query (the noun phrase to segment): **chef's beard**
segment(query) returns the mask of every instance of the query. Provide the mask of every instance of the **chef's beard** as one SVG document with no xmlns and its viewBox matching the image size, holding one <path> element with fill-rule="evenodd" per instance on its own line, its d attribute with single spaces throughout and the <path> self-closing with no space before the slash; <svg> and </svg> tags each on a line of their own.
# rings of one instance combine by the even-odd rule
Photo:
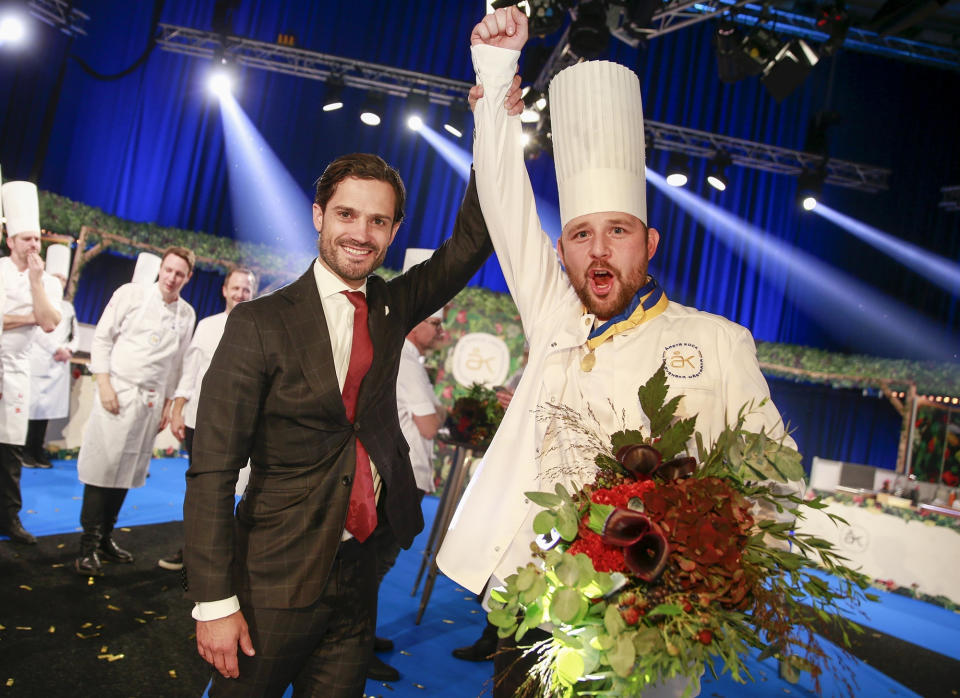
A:
<svg viewBox="0 0 960 698">
<path fill-rule="evenodd" d="M 640 268 L 635 268 L 625 277 L 617 270 L 604 266 L 603 268 L 616 278 L 617 291 L 614 295 L 603 298 L 599 298 L 591 294 L 589 280 L 589 268 L 577 281 L 567 274 L 579 299 L 588 312 L 603 320 L 607 320 L 617 315 L 626 309 L 639 289 L 644 285 L 647 276 L 646 267 Z"/>
</svg>

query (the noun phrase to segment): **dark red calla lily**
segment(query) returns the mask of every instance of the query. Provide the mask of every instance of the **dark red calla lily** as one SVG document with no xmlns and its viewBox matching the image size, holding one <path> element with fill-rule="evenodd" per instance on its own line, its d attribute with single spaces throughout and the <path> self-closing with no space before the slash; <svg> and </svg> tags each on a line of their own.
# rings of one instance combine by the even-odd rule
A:
<svg viewBox="0 0 960 698">
<path fill-rule="evenodd" d="M 693 474 L 696 470 L 697 466 L 697 462 L 696 458 L 689 456 L 681 456 L 664 463 L 657 469 L 656 474 L 661 480 L 668 481 L 686 478 Z"/>
<path fill-rule="evenodd" d="M 662 454 L 654 447 L 644 444 L 630 444 L 622 447 L 616 452 L 616 460 L 638 480 L 645 480 L 651 478 L 656 470 L 660 467 L 662 460 Z"/>
<path fill-rule="evenodd" d="M 647 583 L 651 583 L 657 580 L 664 570 L 667 564 L 669 547 L 666 537 L 656 529 L 651 528 L 647 533 L 640 537 L 640 539 L 625 549 L 624 554 L 625 561 L 630 570 L 641 580 Z"/>
<path fill-rule="evenodd" d="M 621 507 L 616 507 L 609 515 L 605 521 L 602 536 L 605 543 L 623 547 L 628 546 L 636 542 L 651 529 L 650 519 L 642 513 Z"/>
</svg>

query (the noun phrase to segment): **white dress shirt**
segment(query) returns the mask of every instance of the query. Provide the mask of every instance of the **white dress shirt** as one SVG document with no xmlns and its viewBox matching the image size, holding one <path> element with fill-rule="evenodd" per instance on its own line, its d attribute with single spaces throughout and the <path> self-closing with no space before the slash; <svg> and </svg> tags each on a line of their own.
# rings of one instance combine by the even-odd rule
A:
<svg viewBox="0 0 960 698">
<path fill-rule="evenodd" d="M 404 342 L 399 367 L 397 389 L 398 414 L 401 430 L 409 446 L 409 455 L 418 490 L 429 492 L 435 492 L 433 462 L 433 452 L 434 440 L 423 438 L 413 418 L 415 416 L 423 417 L 437 414 L 439 402 L 422 361 L 422 357 L 416 346 L 407 338 Z"/>
</svg>

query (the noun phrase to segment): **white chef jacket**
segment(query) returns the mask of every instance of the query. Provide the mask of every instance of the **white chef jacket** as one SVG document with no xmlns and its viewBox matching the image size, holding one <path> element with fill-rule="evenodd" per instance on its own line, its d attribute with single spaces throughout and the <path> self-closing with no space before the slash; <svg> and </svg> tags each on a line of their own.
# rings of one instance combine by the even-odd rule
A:
<svg viewBox="0 0 960 698">
<path fill-rule="evenodd" d="M 648 429 L 649 422 L 641 411 L 636 391 L 666 362 L 670 397 L 682 395 L 677 416 L 698 416 L 696 427 L 710 445 L 745 403 L 769 398 L 768 388 L 759 368 L 753 339 L 746 329 L 721 317 L 671 302 L 663 313 L 652 320 L 613 337 L 596 348 L 596 364 L 591 372 L 581 371 L 580 364 L 595 317 L 585 313 L 548 237 L 542 233 L 520 143 L 520 121 L 503 110 L 503 98 L 516 70 L 517 52 L 480 45 L 472 47 L 475 67 L 485 91 L 475 110 L 474 164 L 481 207 L 507 283 L 520 312 L 530 350 L 528 363 L 510 406 L 482 462 L 461 499 L 438 556 L 439 568 L 456 582 L 478 594 L 491 575 L 500 581 L 531 561 L 530 544 L 534 539 L 532 520 L 541 509 L 524 496 L 525 491 L 553 491 L 556 482 L 577 488 L 596 474 L 591 449 L 581 447 L 578 438 L 552 421 L 534 421 L 534 413 L 549 403 L 573 408 L 590 425 L 593 412 L 602 439 L 625 427 Z M 770 400 L 747 419 L 746 428 L 782 435 L 782 420 Z M 693 440 L 687 448 L 695 453 Z"/>
<path fill-rule="evenodd" d="M 24 445 L 29 418 L 30 394 L 30 345 L 42 331 L 37 325 L 29 325 L 7 330 L 0 335 L 0 361 L 3 371 L 3 391 L 0 397 L 0 443 Z M 28 270 L 19 271 L 9 256 L 0 259 L 0 278 L 5 291 L 3 314 L 25 315 L 34 312 Z M 59 280 L 44 272 L 43 279 L 44 290 L 53 307 L 59 306 L 62 296 L 62 288 Z"/>
<path fill-rule="evenodd" d="M 61 319 L 56 328 L 50 333 L 38 332 L 31 347 L 30 355 L 31 367 L 31 398 L 29 416 L 30 420 L 44 420 L 66 418 L 69 414 L 71 365 L 69 360 L 60 362 L 54 359 L 55 352 L 62 348 L 69 349 L 73 354 L 77 351 L 79 339 L 75 309 L 70 301 L 60 300 Z"/>
<path fill-rule="evenodd" d="M 433 461 L 434 440 L 423 438 L 412 416 L 428 416 L 438 413 L 439 402 L 430 381 L 420 353 L 416 346 L 407 339 L 404 343 L 399 366 L 397 389 L 398 415 L 402 432 L 409 446 L 409 455 L 418 489 L 428 493 L 435 491 Z"/>
<path fill-rule="evenodd" d="M 198 323 L 184 358 L 181 376 L 173 397 L 186 399 L 182 415 L 186 426 L 192 429 L 196 428 L 196 418 L 202 380 L 211 363 L 214 354 L 224 333 L 227 316 L 225 311 L 203 319 Z"/>
<path fill-rule="evenodd" d="M 173 395 L 195 322 L 195 311 L 182 297 L 171 303 L 164 302 L 158 286 L 128 283 L 116 290 L 97 324 L 91 350 L 90 373 L 108 373 L 119 402 L 119 414 L 112 414 L 103 409 L 98 390 L 95 395 L 92 411 L 85 428 L 78 460 L 78 477 L 85 484 L 115 488 L 137 488 L 144 484 L 165 400 Z"/>
</svg>

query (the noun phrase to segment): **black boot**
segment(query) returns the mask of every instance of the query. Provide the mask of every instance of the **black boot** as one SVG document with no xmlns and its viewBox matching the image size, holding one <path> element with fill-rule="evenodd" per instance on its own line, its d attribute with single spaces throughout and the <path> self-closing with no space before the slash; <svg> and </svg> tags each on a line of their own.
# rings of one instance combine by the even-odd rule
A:
<svg viewBox="0 0 960 698">
<path fill-rule="evenodd" d="M 498 640 L 497 627 L 493 625 L 488 621 L 481 635 L 474 644 L 452 650 L 452 655 L 456 658 L 463 660 L 477 662 L 489 660 L 496 651 Z"/>
<path fill-rule="evenodd" d="M 31 545 L 36 544 L 37 539 L 23 527 L 18 515 L 13 515 L 11 519 L 8 523 L 0 524 L 0 535 L 5 535 L 15 542 L 27 545 Z"/>
<path fill-rule="evenodd" d="M 134 563 L 134 557 L 130 552 L 118 546 L 111 536 L 117 520 L 120 509 L 127 493 L 127 489 L 115 488 L 110 488 L 106 490 L 104 513 L 105 521 L 102 528 L 103 533 L 99 545 L 99 553 L 102 558 L 119 563 Z"/>
<path fill-rule="evenodd" d="M 75 561 L 74 566 L 77 573 L 84 576 L 101 576 L 103 572 L 98 550 L 101 543 L 102 534 L 102 530 L 100 526 L 92 526 L 85 529 L 81 537 L 81 548 L 80 555 Z"/>
<path fill-rule="evenodd" d="M 98 549 L 99 554 L 102 558 L 119 563 L 130 563 L 134 562 L 134 558 L 132 554 L 119 546 L 117 544 L 110 535 L 106 535 L 101 539 Z"/>
</svg>

